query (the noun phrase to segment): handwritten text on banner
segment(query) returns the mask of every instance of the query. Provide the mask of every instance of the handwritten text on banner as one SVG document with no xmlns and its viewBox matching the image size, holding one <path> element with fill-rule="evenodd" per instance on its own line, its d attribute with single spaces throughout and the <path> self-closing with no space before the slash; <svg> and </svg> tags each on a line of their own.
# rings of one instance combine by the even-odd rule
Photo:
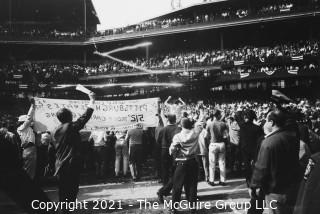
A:
<svg viewBox="0 0 320 214">
<path fill-rule="evenodd" d="M 151 98 L 147 99 L 131 100 L 107 101 L 96 101 L 94 107 L 94 113 L 84 129 L 88 130 L 109 128 L 113 129 L 123 129 L 123 127 L 132 127 L 133 124 L 140 123 L 146 127 L 156 127 L 158 122 L 156 115 L 158 112 L 158 98 Z M 43 130 L 54 130 L 60 123 L 56 116 L 57 111 L 62 108 L 68 108 L 73 114 L 73 120 L 75 120 L 83 114 L 90 102 L 86 100 L 69 100 L 57 99 L 35 98 L 36 105 L 35 120 L 40 123 L 38 129 Z"/>
</svg>

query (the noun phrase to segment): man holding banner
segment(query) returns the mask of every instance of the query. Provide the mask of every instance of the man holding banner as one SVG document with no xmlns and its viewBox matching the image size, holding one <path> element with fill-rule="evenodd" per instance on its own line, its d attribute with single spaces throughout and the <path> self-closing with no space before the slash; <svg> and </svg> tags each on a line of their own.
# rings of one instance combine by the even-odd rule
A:
<svg viewBox="0 0 320 214">
<path fill-rule="evenodd" d="M 59 185 L 59 201 L 62 202 L 68 201 L 69 202 L 75 201 L 76 199 L 79 188 L 79 184 L 81 161 L 80 136 L 79 131 L 84 128 L 85 124 L 88 122 L 92 115 L 94 110 L 93 105 L 95 101 L 94 92 L 88 93 L 90 99 L 90 103 L 82 116 L 78 118 L 75 122 L 72 121 L 73 117 L 72 113 L 69 109 L 65 108 L 61 108 L 56 114 L 57 117 L 61 124 L 57 128 L 54 134 L 54 138 L 56 142 L 56 170 L 55 175 L 58 175 Z M 69 210 L 64 210 L 64 213 L 69 213 Z"/>
</svg>

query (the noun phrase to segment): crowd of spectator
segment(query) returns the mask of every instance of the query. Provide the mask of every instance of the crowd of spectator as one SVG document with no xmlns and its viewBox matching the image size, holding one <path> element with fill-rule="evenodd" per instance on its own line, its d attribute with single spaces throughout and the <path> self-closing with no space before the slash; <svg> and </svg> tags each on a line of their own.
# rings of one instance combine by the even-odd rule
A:
<svg viewBox="0 0 320 214">
<path fill-rule="evenodd" d="M 256 112 L 252 122 L 261 128 L 265 122 L 266 116 L 270 109 L 274 108 L 275 104 L 270 101 L 246 101 L 222 102 L 218 100 L 213 100 L 209 98 L 207 99 L 209 100 L 186 103 L 182 105 L 180 110 L 176 114 L 181 114 L 180 118 L 177 115 L 177 124 L 185 117 L 195 121 L 203 120 L 211 115 L 214 111 L 219 110 L 221 113 L 221 121 L 224 121 L 229 124 L 235 119 L 235 115 L 239 112 L 244 113 L 248 111 Z M 304 98 L 300 99 L 297 99 L 282 105 L 286 110 L 293 113 L 295 118 L 307 131 L 307 135 L 301 136 L 308 145 L 313 153 L 319 151 L 320 133 L 320 100 L 313 100 L 313 101 Z M 109 171 L 100 171 L 101 167 L 96 173 L 98 179 L 106 176 L 111 177 L 115 175 L 119 177 L 120 167 L 116 159 L 118 155 L 116 145 L 121 142 L 121 146 L 126 138 L 126 131 L 112 132 L 108 131 L 105 133 L 100 133 L 104 142 L 108 148 L 108 163 L 104 163 L 108 170 Z M 1 109 L 0 114 L 1 127 L 5 127 L 12 132 L 15 132 L 15 128 L 17 127 L 17 120 L 23 109 L 15 112 Z M 84 145 L 89 146 L 86 150 L 89 154 L 95 150 L 89 147 L 96 147 L 94 140 L 96 139 L 91 137 L 97 133 L 93 131 L 90 138 L 90 133 L 84 133 L 83 140 L 84 142 L 93 140 L 91 143 L 84 143 Z M 165 103 L 160 104 L 162 118 L 163 122 L 162 126 L 166 126 L 164 114 L 172 114 L 170 109 L 171 107 Z M 149 145 L 156 142 L 155 135 L 149 133 L 150 129 L 147 133 L 147 149 L 157 149 L 156 145 Z M 35 138 L 40 142 L 36 142 L 36 146 L 40 148 L 42 145 L 42 137 L 43 133 L 35 133 L 39 137 Z M 123 175 L 127 176 L 129 172 L 127 164 L 129 163 L 125 159 Z M 95 161 L 94 156 L 86 160 L 86 166 L 95 166 L 95 164 L 89 161 Z M 235 155 L 228 150 L 227 152 L 228 162 L 231 155 Z M 227 167 L 233 167 L 229 162 Z M 19 103 L 24 105 L 28 102 L 23 102 Z M 40 165 L 44 167 L 46 164 L 41 163 Z M 36 174 L 41 177 L 45 174 Z M 149 150 L 144 152 L 151 154 Z M 176 110 L 181 107 L 175 107 Z M 20 108 L 24 108 L 20 105 L 19 106 Z"/>
<path fill-rule="evenodd" d="M 215 65 L 233 65 L 254 64 L 271 63 L 276 58 L 288 59 L 289 61 L 302 60 L 304 56 L 319 56 L 319 41 L 300 41 L 298 42 L 292 42 L 276 45 L 272 47 L 260 47 L 246 46 L 235 49 L 213 50 L 203 50 L 188 52 L 174 52 L 167 54 L 159 54 L 155 56 L 151 56 L 147 61 L 145 58 L 138 58 L 127 61 L 128 63 L 148 68 L 155 69 L 185 68 Z M 97 71 L 90 73 L 101 73 L 100 69 L 95 70 Z"/>
<path fill-rule="evenodd" d="M 192 17 L 183 15 L 179 15 L 171 17 L 157 18 L 157 19 L 145 21 L 141 23 L 125 27 L 110 29 L 99 32 L 92 32 L 88 31 L 86 34 L 81 29 L 73 31 L 58 30 L 54 28 L 48 28 L 48 25 L 34 26 L 19 26 L 4 24 L 0 25 L 0 37 L 7 39 L 12 39 L 16 38 L 23 39 L 37 39 L 44 40 L 42 39 L 57 40 L 81 40 L 86 38 L 121 34 L 137 32 L 143 32 L 155 29 L 163 29 L 186 25 L 206 23 L 223 22 L 233 20 L 242 19 L 248 17 L 255 17 L 278 14 L 287 13 L 301 10 L 300 6 L 296 5 L 290 1 L 282 1 L 277 4 L 266 5 L 256 9 L 252 8 L 251 9 L 243 8 L 228 7 L 220 9 L 214 9 L 211 11 L 200 13 L 195 13 Z M 316 9 L 319 3 L 315 3 L 312 7 Z"/>
<path fill-rule="evenodd" d="M 79 132 L 70 142 L 77 142 L 77 156 L 79 160 L 77 176 L 81 176 L 82 181 L 88 182 L 88 177 L 84 177 L 84 173 L 93 177 L 93 183 L 108 182 L 135 182 L 141 179 L 156 179 L 164 185 L 156 193 L 160 202 L 164 202 L 164 196 L 167 196 L 165 187 L 169 184 L 168 190 L 173 189 L 172 196 L 176 196 L 175 188 L 180 188 L 177 177 L 183 171 L 178 166 L 189 167 L 185 170 L 195 170 L 186 179 L 193 177 L 195 185 L 202 180 L 206 181 L 210 186 L 230 186 L 229 175 L 237 175 L 245 178 L 251 199 L 250 204 L 257 203 L 261 200 L 255 196 L 267 198 L 272 194 L 290 196 L 295 199 L 291 202 L 284 201 L 281 205 L 288 204 L 290 209 L 300 208 L 299 203 L 303 203 L 298 195 L 297 191 L 291 194 L 279 192 L 276 189 L 289 189 L 293 185 L 301 191 L 309 191 L 303 184 L 309 178 L 308 174 L 312 168 L 313 155 L 320 153 L 320 100 L 297 99 L 293 100 L 278 91 L 273 91 L 270 100 L 221 102 L 208 97 L 209 102 L 199 100 L 195 103 L 186 103 L 180 97 L 169 103 L 171 95 L 166 101 L 159 103 L 158 121 L 158 125 L 154 127 L 143 127 L 139 124 L 128 130 L 95 130 Z M 63 123 L 54 131 L 36 131 L 36 122 L 34 118 L 37 107 L 35 101 L 31 98 L 31 105 L 27 115 L 20 116 L 9 113 L 0 106 L 0 133 L 2 137 L 2 158 L 9 161 L 1 165 L 4 176 L 18 170 L 22 170 L 25 177 L 40 184 L 46 185 L 51 181 L 59 186 L 60 192 L 62 182 L 59 162 L 61 153 L 61 142 L 59 136 L 61 127 L 65 128 Z M 81 123 L 87 112 L 92 111 L 84 123 L 89 121 L 93 111 L 94 98 L 90 98 L 90 104 L 83 116 L 72 123 L 72 115 L 67 125 Z M 219 161 L 219 183 L 215 183 L 216 165 Z M 71 111 L 63 107 L 57 113 L 58 120 L 62 122 L 61 112 Z M 263 184 L 277 181 L 282 186 L 271 187 Z M 196 163 L 192 168 L 184 164 L 192 161 Z M 180 136 L 192 136 L 192 138 L 180 138 Z M 270 164 L 275 160 L 282 164 Z M 261 210 L 257 205 L 251 209 Z M 79 185 L 80 180 L 71 180 Z M 264 188 L 262 194 L 257 188 Z M 175 167 L 171 175 L 169 169 Z M 33 195 L 31 191 L 23 194 Z M 197 195 L 197 188 L 193 194 Z M 3 141 L 8 138 L 12 141 Z M 273 172 L 278 172 L 275 177 Z M 47 124 L 45 120 L 40 122 Z M 262 173 L 259 167 L 263 168 Z M 258 179 L 264 182 L 261 184 Z"/>
<path fill-rule="evenodd" d="M 234 65 L 272 63 L 277 59 L 286 59 L 290 61 L 303 60 L 303 56 L 319 56 L 319 41 L 300 41 L 298 42 L 290 42 L 277 45 L 270 47 L 262 47 L 246 46 L 235 49 L 213 50 L 201 50 L 189 52 L 173 52 L 166 54 L 159 54 L 151 57 L 147 60 L 144 58 L 138 58 L 126 61 L 130 64 L 132 64 L 147 68 L 156 69 L 186 68 L 216 65 Z M 103 69 L 98 68 L 89 70 L 88 74 L 101 73 Z M 101 67 L 104 68 L 105 64 Z"/>
<path fill-rule="evenodd" d="M 276 5 L 271 5 L 262 7 L 262 9 L 258 12 L 261 14 L 270 14 L 278 12 L 288 12 L 292 10 L 293 8 L 293 3 L 287 2 L 289 3 L 285 3 Z"/>
<path fill-rule="evenodd" d="M 82 75 L 83 71 L 83 66 L 75 64 L 71 64 L 65 65 L 61 64 L 41 63 L 25 63 L 21 64 L 5 64 L 0 67 L 0 74 L 3 80 L 14 81 L 18 81 L 26 83 L 35 83 L 33 84 L 44 83 L 46 84 L 51 83 L 73 83 L 78 81 L 78 77 Z"/>
<path fill-rule="evenodd" d="M 216 73 L 216 75 L 230 75 L 245 74 L 264 73 L 268 75 L 271 75 L 275 73 L 275 72 L 279 72 L 284 71 L 293 74 L 298 74 L 299 71 L 306 71 L 310 72 L 317 71 L 319 70 L 319 66 L 311 63 L 310 64 L 298 65 L 292 65 L 272 66 L 264 66 L 260 67 L 256 66 L 238 67 L 231 68 L 227 69 L 223 69 L 219 72 Z"/>
<path fill-rule="evenodd" d="M 153 70 L 183 69 L 186 70 L 193 67 L 216 66 L 221 66 L 222 70 L 221 74 L 248 73 L 264 72 L 269 73 L 282 69 L 296 71 L 300 69 L 305 69 L 314 70 L 318 69 L 318 63 L 316 59 L 319 55 L 319 41 L 302 41 L 297 42 L 286 43 L 272 47 L 260 47 L 246 46 L 236 49 L 214 50 L 205 50 L 189 52 L 174 52 L 166 54 L 161 54 L 152 56 L 147 60 L 143 58 L 128 59 L 123 63 L 118 62 L 107 59 L 98 61 L 84 65 L 79 63 L 33 62 L 6 64 L 0 65 L 0 74 L 2 81 L 19 81 L 22 83 L 36 84 L 63 83 L 77 83 L 80 77 L 108 74 L 137 73 L 141 71 L 133 67 L 129 64 Z M 309 57 L 309 61 L 304 62 L 305 57 Z"/>
<path fill-rule="evenodd" d="M 128 33 L 138 32 L 142 32 L 155 29 L 165 29 L 179 26 L 196 24 L 207 23 L 219 23 L 227 21 L 243 19 L 243 18 L 256 17 L 270 15 L 280 14 L 293 12 L 301 10 L 300 6 L 295 5 L 292 1 L 282 1 L 277 4 L 274 4 L 263 6 L 260 8 L 252 9 L 240 8 L 228 7 L 201 13 L 196 14 L 192 17 L 180 15 L 175 16 L 168 18 L 160 18 L 143 22 L 138 24 L 125 27 L 110 29 L 106 30 L 103 32 L 97 32 L 95 36 L 104 36 L 121 34 Z M 311 7 L 317 8 L 316 4 Z"/>
<path fill-rule="evenodd" d="M 85 36 L 85 35 L 84 31 L 79 29 L 79 30 L 70 31 L 60 30 L 48 27 L 48 25 L 44 26 L 19 26 L 13 25 L 11 26 L 7 24 L 5 25 L 1 25 L 0 23 L 0 38 L 3 39 L 10 39 L 33 40 L 39 39 L 40 40 L 83 40 Z"/>
</svg>

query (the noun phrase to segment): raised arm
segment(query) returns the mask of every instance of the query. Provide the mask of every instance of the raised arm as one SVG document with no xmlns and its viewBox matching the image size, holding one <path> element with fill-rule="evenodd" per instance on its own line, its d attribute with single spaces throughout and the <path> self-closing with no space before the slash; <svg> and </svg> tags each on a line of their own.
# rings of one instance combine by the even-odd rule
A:
<svg viewBox="0 0 320 214">
<path fill-rule="evenodd" d="M 170 96 L 165 100 L 164 104 L 167 105 L 168 105 L 168 103 L 171 98 L 171 96 Z"/>
<path fill-rule="evenodd" d="M 28 112 L 27 117 L 27 118 L 22 125 L 18 127 L 18 131 L 21 131 L 29 127 L 30 126 L 34 116 L 35 108 L 35 102 L 33 98 L 29 101 L 31 101 L 31 105 Z"/>
<path fill-rule="evenodd" d="M 89 121 L 92 115 L 94 110 L 93 107 L 95 100 L 95 94 L 92 92 L 89 94 L 90 102 L 88 106 L 88 107 L 82 116 L 78 118 L 75 122 L 72 123 L 73 128 L 78 131 L 84 128 L 85 124 Z"/>
<path fill-rule="evenodd" d="M 164 108 L 163 106 L 160 112 L 160 118 L 162 119 L 163 125 L 164 126 L 168 125 L 164 112 L 164 111 L 163 107 Z"/>
<path fill-rule="evenodd" d="M 186 104 L 179 96 L 179 99 L 178 99 L 183 105 L 187 105 Z"/>
</svg>

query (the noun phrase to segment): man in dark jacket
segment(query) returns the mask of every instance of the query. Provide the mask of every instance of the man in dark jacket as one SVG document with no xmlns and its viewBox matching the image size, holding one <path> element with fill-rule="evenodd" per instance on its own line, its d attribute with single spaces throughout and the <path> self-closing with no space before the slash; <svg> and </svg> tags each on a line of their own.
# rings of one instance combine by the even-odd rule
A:
<svg viewBox="0 0 320 214">
<path fill-rule="evenodd" d="M 318 152 L 311 156 L 311 157 L 308 162 L 308 165 L 305 171 L 303 180 L 302 181 L 300 185 L 299 193 L 297 198 L 296 205 L 294 210 L 294 214 L 314 214 L 319 213 L 320 207 L 320 181 L 319 183 L 320 177 L 320 152 Z"/>
<path fill-rule="evenodd" d="M 286 214 L 292 213 L 297 191 L 300 176 L 299 175 L 299 140 L 294 132 L 285 129 L 286 115 L 281 111 L 275 110 L 270 112 L 267 116 L 266 122 L 264 126 L 265 138 L 262 143 L 255 165 L 250 186 L 252 190 L 251 195 L 259 195 L 262 190 L 266 195 L 266 202 L 269 209 L 269 213 Z"/>
<path fill-rule="evenodd" d="M 80 143 L 81 141 L 79 131 L 84 128 L 85 124 L 89 121 L 93 113 L 93 105 L 95 100 L 94 93 L 89 94 L 90 102 L 88 107 L 84 114 L 80 117 L 74 122 L 72 120 L 72 112 L 66 108 L 60 109 L 57 113 L 57 117 L 62 124 L 55 130 L 54 137 L 56 145 L 56 168 L 55 175 L 58 175 L 59 185 L 59 200 L 62 202 L 69 201 L 75 201 L 76 199 L 79 188 L 79 183 L 81 163 L 81 147 Z M 69 211 L 64 211 L 67 213 Z"/>
<path fill-rule="evenodd" d="M 172 142 L 173 137 L 178 133 L 182 130 L 181 129 L 176 123 L 176 115 L 172 114 L 167 114 L 167 118 L 169 125 L 165 126 L 160 132 L 158 138 L 160 142 L 157 143 L 161 144 L 161 171 L 162 177 L 163 187 L 160 188 L 157 194 L 158 194 L 158 198 L 160 202 L 163 202 L 163 196 L 165 196 L 169 195 L 173 185 L 172 180 L 173 172 L 174 170 L 172 158 L 169 153 L 169 148 Z"/>
<path fill-rule="evenodd" d="M 28 213 L 54 213 L 52 210 L 47 212 L 44 209 L 43 211 L 39 210 L 35 211 L 32 207 L 32 200 L 38 200 L 41 202 L 49 202 L 50 200 L 39 186 L 30 178 L 26 172 L 22 167 L 23 163 L 22 161 L 20 147 L 16 142 L 15 137 L 13 133 L 9 132 L 4 128 L 0 128 L 0 190 L 4 191 L 7 195 L 19 205 L 22 209 Z M 2 210 L 1 213 L 6 211 Z"/>
<path fill-rule="evenodd" d="M 248 110 L 244 112 L 244 123 L 240 125 L 240 146 L 242 157 L 243 163 L 244 161 L 245 171 L 245 176 L 247 183 L 248 184 L 249 184 L 252 172 L 252 167 L 251 163 L 254 159 L 256 154 L 258 142 L 258 140 L 262 135 L 263 137 L 263 132 L 261 128 L 253 123 L 253 121 L 256 117 L 255 113 L 251 110 Z"/>
</svg>

